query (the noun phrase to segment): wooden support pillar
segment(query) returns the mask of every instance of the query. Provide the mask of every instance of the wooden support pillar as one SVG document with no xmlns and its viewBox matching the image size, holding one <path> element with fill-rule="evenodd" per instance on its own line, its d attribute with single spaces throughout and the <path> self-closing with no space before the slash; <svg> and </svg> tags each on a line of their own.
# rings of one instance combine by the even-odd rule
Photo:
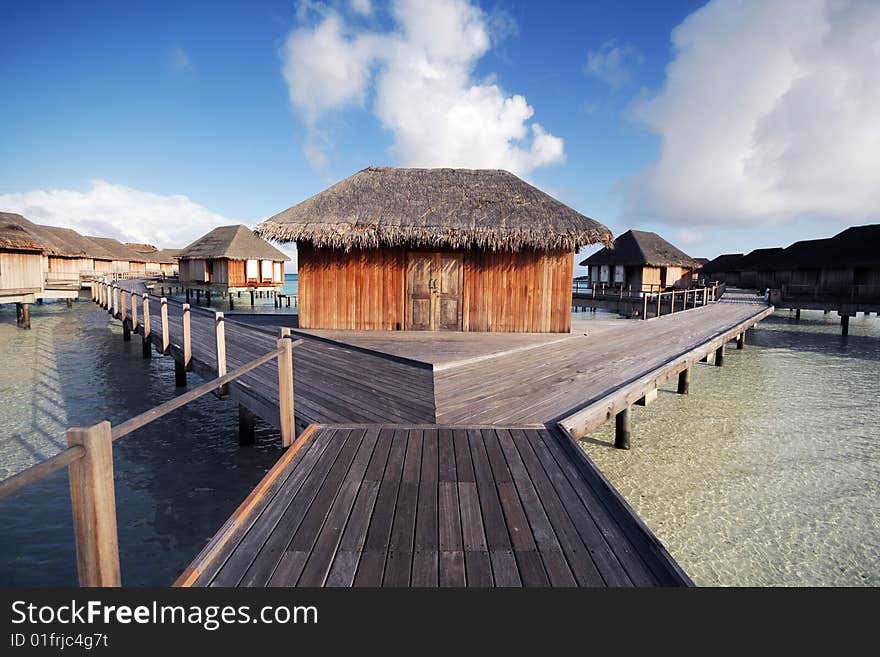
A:
<svg viewBox="0 0 880 657">
<path fill-rule="evenodd" d="M 744 331 L 738 335 L 736 345 L 737 350 L 741 350 L 744 348 L 745 344 L 745 330 L 742 330 Z"/>
<path fill-rule="evenodd" d="M 118 587 L 121 583 L 118 546 L 113 468 L 111 424 L 106 421 L 91 427 L 69 429 L 66 434 L 68 446 L 82 446 L 85 450 L 85 456 L 69 464 L 70 493 L 76 542 L 77 560 L 80 585 L 86 587 Z"/>
<path fill-rule="evenodd" d="M 279 397 L 279 408 L 282 443 L 284 447 L 289 447 L 293 442 L 295 435 L 294 391 L 293 372 L 293 344 L 289 337 L 285 337 L 278 340 L 276 344 L 282 350 L 278 355 Z"/>
<path fill-rule="evenodd" d="M 211 305 L 211 291 L 207 289 L 205 293 L 206 304 L 209 308 Z"/>
<path fill-rule="evenodd" d="M 648 297 L 647 293 L 643 293 L 643 310 L 642 317 L 643 319 L 647 319 L 648 306 Z"/>
<path fill-rule="evenodd" d="M 143 313 L 142 354 L 143 358 L 148 359 L 152 357 L 152 351 L 150 342 L 151 338 L 150 316 L 149 305 L 149 295 L 146 293 L 143 294 Z"/>
<path fill-rule="evenodd" d="M 183 366 L 185 371 L 190 369 L 191 365 L 191 355 L 192 351 L 191 340 L 191 312 L 189 304 L 182 304 L 182 338 Z"/>
<path fill-rule="evenodd" d="M 185 292 L 185 296 L 186 302 L 188 305 L 190 302 L 190 290 L 187 288 Z"/>
<path fill-rule="evenodd" d="M 217 378 L 222 377 L 227 373 L 226 362 L 225 320 L 222 312 L 215 312 L 215 337 L 217 369 Z M 226 385 L 218 389 L 217 394 L 222 397 L 226 395 Z"/>
<path fill-rule="evenodd" d="M 725 345 L 723 344 L 717 348 L 715 352 L 715 365 L 721 367 L 719 366 L 723 366 L 724 359 Z"/>
<path fill-rule="evenodd" d="M 643 406 L 647 406 L 654 402 L 658 397 L 658 391 L 655 387 L 655 389 L 648 391 L 645 396 L 636 401 L 636 405 Z"/>
<path fill-rule="evenodd" d="M 230 310 L 234 310 L 234 296 L 233 294 L 229 294 L 229 308 Z"/>
<path fill-rule="evenodd" d="M 630 449 L 631 443 L 631 406 L 628 406 L 616 414 L 615 441 L 615 447 L 619 449 Z"/>
<path fill-rule="evenodd" d="M 657 298 L 656 311 L 656 317 L 660 317 L 661 315 L 662 292 L 658 292 Z"/>
<path fill-rule="evenodd" d="M 186 370 L 184 364 L 176 359 L 174 359 L 175 377 L 175 383 L 176 387 L 185 387 L 187 383 L 187 375 Z"/>
<path fill-rule="evenodd" d="M 796 321 L 800 321 L 801 317 L 801 310 L 799 307 L 796 311 L 795 317 Z"/>
<path fill-rule="evenodd" d="M 161 341 L 162 344 L 161 353 L 166 355 L 169 351 L 170 341 L 169 323 L 168 318 L 167 299 L 163 296 L 160 300 L 160 315 L 162 328 Z"/>
<path fill-rule="evenodd" d="M 71 298 L 67 298 L 66 301 L 66 307 L 68 308 L 72 308 L 72 303 L 73 299 Z"/>
<path fill-rule="evenodd" d="M 16 305 L 20 307 L 20 326 L 25 329 L 31 329 L 30 312 L 30 303 L 21 303 Z"/>
<path fill-rule="evenodd" d="M 830 310 L 829 309 L 825 309 L 824 311 L 823 309 L 823 314 L 825 315 L 829 314 Z"/>
<path fill-rule="evenodd" d="M 254 290 L 250 290 L 250 301 L 252 308 L 254 305 L 255 295 Z"/>
<path fill-rule="evenodd" d="M 255 431 L 256 415 L 243 405 L 239 403 L 239 445 L 252 445 L 255 441 Z"/>
<path fill-rule="evenodd" d="M 849 328 L 849 315 L 841 315 L 841 336 L 848 336 Z M 24 305 L 27 306 L 27 304 Z"/>
<path fill-rule="evenodd" d="M 201 290 L 197 289 L 196 292 L 196 302 L 197 306 L 200 302 L 201 300 Z"/>
<path fill-rule="evenodd" d="M 276 294 L 273 298 L 274 304 L 275 309 L 279 308 L 279 300 Z"/>
<path fill-rule="evenodd" d="M 678 376 L 678 382 L 677 393 L 685 395 L 689 394 L 689 388 L 691 369 L 687 368 L 680 372 Z"/>
</svg>

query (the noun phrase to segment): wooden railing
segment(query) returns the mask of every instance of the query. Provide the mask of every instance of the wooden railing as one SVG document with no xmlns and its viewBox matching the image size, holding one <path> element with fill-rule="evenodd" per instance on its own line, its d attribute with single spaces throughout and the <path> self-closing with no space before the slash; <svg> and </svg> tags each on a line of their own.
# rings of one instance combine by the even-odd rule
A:
<svg viewBox="0 0 880 657">
<path fill-rule="evenodd" d="M 644 295 L 641 319 L 648 319 L 649 310 L 654 311 L 654 317 L 662 316 L 663 309 L 663 300 L 668 299 L 668 314 L 705 306 L 719 298 L 717 285 L 710 287 L 676 290 Z M 678 299 L 681 306 L 677 308 L 676 303 Z"/>
<path fill-rule="evenodd" d="M 63 468 L 68 467 L 75 534 L 79 580 L 81 586 L 120 586 L 120 574 L 112 452 L 112 442 L 125 436 L 207 394 L 217 390 L 276 358 L 278 371 L 279 410 L 283 446 L 292 445 L 295 432 L 293 373 L 293 350 L 302 340 L 291 340 L 288 328 L 277 341 L 277 348 L 230 372 L 225 372 L 225 351 L 222 372 L 217 377 L 162 404 L 114 426 L 108 420 L 88 427 L 67 429 L 66 435 L 68 448 L 0 482 L 0 499 L 5 498 Z M 109 309 L 121 308 L 120 317 L 126 319 L 124 295 L 120 306 L 120 288 L 102 282 L 93 289 L 93 299 Z M 148 337 L 150 332 L 149 296 L 143 294 L 143 329 Z M 132 303 L 131 321 L 137 326 L 137 304 Z M 167 314 L 162 312 L 163 336 L 167 336 Z M 183 314 L 184 335 L 188 335 L 188 313 Z"/>
<path fill-rule="evenodd" d="M 590 288 L 581 284 L 590 282 L 575 280 L 573 287 L 573 293 L 582 295 L 598 301 L 608 301 L 631 302 L 635 304 L 641 303 L 641 319 L 649 319 L 649 311 L 653 312 L 653 318 L 662 315 L 664 303 L 668 306 L 668 314 L 697 307 L 704 306 L 719 299 L 723 293 L 724 287 L 717 284 L 698 288 L 675 289 L 664 292 L 658 285 L 651 284 L 649 289 L 635 289 L 631 286 L 622 286 L 614 287 L 601 284 Z"/>
</svg>

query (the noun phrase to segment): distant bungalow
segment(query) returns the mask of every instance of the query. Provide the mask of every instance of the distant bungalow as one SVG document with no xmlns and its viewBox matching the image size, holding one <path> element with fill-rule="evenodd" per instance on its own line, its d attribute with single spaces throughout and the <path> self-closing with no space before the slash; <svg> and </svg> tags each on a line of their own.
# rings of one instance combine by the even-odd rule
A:
<svg viewBox="0 0 880 657">
<path fill-rule="evenodd" d="M 152 244 L 136 243 L 126 242 L 125 246 L 137 253 L 145 259 L 145 270 L 148 275 L 161 273 L 168 275 L 175 275 L 178 271 L 178 258 L 182 249 L 166 249 L 160 250 Z"/>
<path fill-rule="evenodd" d="M 702 271 L 708 277 L 732 285 L 759 289 L 789 287 L 812 288 L 828 290 L 833 288 L 846 289 L 856 286 L 880 290 L 880 224 L 850 227 L 831 238 L 798 241 L 785 248 L 758 249 L 746 254 L 726 254 L 719 256 L 703 266 Z"/>
<path fill-rule="evenodd" d="M 285 243 L 297 242 L 300 327 L 333 329 L 491 331 L 514 332 L 568 332 L 570 328 L 573 253 L 582 246 L 599 242 L 610 243 L 611 235 L 605 226 L 584 216 L 504 170 L 420 169 L 369 167 L 261 223 L 256 231 L 266 238 Z"/>
<path fill-rule="evenodd" d="M 45 245 L 39 238 L 20 223 L 21 216 L 8 213 L 0 213 L 0 303 L 33 303 L 36 299 L 35 295 L 43 291 L 43 269 L 42 262 Z M 19 304 L 19 314 L 22 309 Z"/>
<path fill-rule="evenodd" d="M 178 255 L 180 285 L 187 289 L 225 294 L 255 289 L 279 291 L 284 285 L 283 263 L 288 260 L 287 256 L 256 235 L 244 225 L 231 225 L 216 228 L 184 248 Z"/>
<path fill-rule="evenodd" d="M 582 261 L 580 265 L 588 267 L 589 279 L 593 285 L 605 284 L 612 287 L 649 291 L 670 288 L 686 288 L 692 285 L 692 272 L 698 267 L 699 263 L 654 232 L 629 230 L 616 238 L 612 247 L 606 247 Z"/>
<path fill-rule="evenodd" d="M 98 245 L 110 258 L 109 265 L 111 273 L 130 272 L 146 273 L 146 260 L 145 256 L 134 251 L 118 240 L 111 238 L 103 237 L 87 236 L 87 239 Z M 102 264 L 106 267 L 106 259 Z"/>
</svg>

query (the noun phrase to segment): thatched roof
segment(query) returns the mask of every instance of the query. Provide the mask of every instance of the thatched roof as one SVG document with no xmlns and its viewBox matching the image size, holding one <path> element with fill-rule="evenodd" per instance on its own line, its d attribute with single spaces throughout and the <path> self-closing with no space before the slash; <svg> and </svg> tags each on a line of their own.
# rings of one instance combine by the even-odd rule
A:
<svg viewBox="0 0 880 657">
<path fill-rule="evenodd" d="M 505 170 L 432 169 L 369 167 L 263 222 L 255 229 L 259 235 L 278 242 L 307 242 L 319 247 L 329 247 L 344 250 L 404 245 L 430 247 L 461 248 L 475 247 L 493 250 L 518 250 L 524 248 L 576 250 L 584 245 L 611 242 L 611 233 L 605 226 L 579 213 Z"/>
<path fill-rule="evenodd" d="M 87 256 L 88 242 L 83 236 L 71 229 L 52 226 L 38 225 L 20 215 L 11 213 L 1 213 L 9 222 L 16 223 L 38 238 L 44 246 L 44 253 L 49 256 L 58 257 L 70 257 L 75 258 Z"/>
<path fill-rule="evenodd" d="M 41 253 L 45 250 L 45 246 L 38 236 L 31 232 L 20 223 L 21 216 L 9 213 L 4 213 L 0 212 L 0 249 L 23 251 L 29 251 Z"/>
<path fill-rule="evenodd" d="M 144 254 L 149 253 L 153 253 L 159 250 L 157 248 L 155 245 L 145 243 L 141 243 L 125 242 L 125 246 L 136 252 Z"/>
<path fill-rule="evenodd" d="M 97 259 L 108 259 L 121 261 L 138 262 L 147 262 L 145 256 L 134 251 L 118 240 L 104 237 L 87 236 L 87 239 L 94 243 L 104 252 L 105 256 L 100 256 L 96 253 L 93 257 Z"/>
<path fill-rule="evenodd" d="M 179 255 L 179 259 L 188 259 L 201 258 L 218 259 L 222 258 L 236 260 L 259 259 L 278 261 L 286 261 L 290 259 L 283 253 L 258 236 L 245 225 L 231 225 L 216 228 L 184 248 Z"/>
<path fill-rule="evenodd" d="M 782 250 L 771 268 L 775 270 L 806 269 L 844 269 L 854 267 L 880 267 L 880 224 L 875 224 L 848 228 L 831 238 L 799 241 Z"/>
<path fill-rule="evenodd" d="M 692 258 L 654 232 L 630 230 L 615 238 L 612 248 L 606 247 L 582 261 L 580 265 L 610 265 L 666 267 L 670 266 L 695 268 L 699 264 Z"/>
<path fill-rule="evenodd" d="M 183 249 L 162 249 L 149 254 L 148 254 L 152 262 L 157 262 L 163 264 L 171 264 L 176 263 L 182 250 Z"/>
<path fill-rule="evenodd" d="M 716 273 L 736 271 L 740 271 L 740 264 L 744 256 L 741 252 L 734 254 L 723 254 L 713 259 L 702 266 L 701 271 L 704 273 Z"/>
<path fill-rule="evenodd" d="M 737 266 L 739 271 L 765 271 L 771 269 L 775 266 L 784 250 L 780 247 L 756 249 L 742 257 Z"/>
</svg>

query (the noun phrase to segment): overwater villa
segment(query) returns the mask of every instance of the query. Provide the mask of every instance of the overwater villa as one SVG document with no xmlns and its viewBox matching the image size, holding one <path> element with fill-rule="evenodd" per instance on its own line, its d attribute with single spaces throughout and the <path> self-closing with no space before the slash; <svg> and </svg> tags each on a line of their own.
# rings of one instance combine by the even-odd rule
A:
<svg viewBox="0 0 880 657">
<path fill-rule="evenodd" d="M 693 271 L 700 266 L 698 262 L 654 232 L 630 230 L 615 238 L 613 246 L 604 248 L 582 261 L 579 265 L 588 267 L 589 279 L 592 284 L 633 290 L 654 291 L 670 288 L 687 288 L 691 286 Z"/>
<path fill-rule="evenodd" d="M 181 250 L 178 256 L 180 284 L 188 290 L 225 295 L 243 291 L 262 291 L 279 292 L 284 284 L 283 263 L 290 258 L 257 235 L 243 224 L 217 227 Z"/>
<path fill-rule="evenodd" d="M 129 272 L 146 272 L 146 257 L 130 248 L 118 240 L 113 238 L 89 236 L 86 238 L 96 244 L 109 256 L 109 270 L 112 273 Z M 102 261 L 103 266 L 106 266 L 106 259 Z"/>
<path fill-rule="evenodd" d="M 0 212 L 0 303 L 17 303 L 18 319 L 21 324 L 23 308 L 36 300 L 36 295 L 43 290 L 42 258 L 45 246 L 39 238 L 24 227 L 16 220 L 19 216 Z"/>
<path fill-rule="evenodd" d="M 145 272 L 149 275 L 159 274 L 172 275 L 178 273 L 178 258 L 182 249 L 166 249 L 160 250 L 155 245 L 142 243 L 132 243 L 128 242 L 124 245 L 134 251 L 145 259 Z"/>
<path fill-rule="evenodd" d="M 299 326 L 306 328 L 381 330 L 433 330 L 523 332 L 566 332 L 570 330 L 573 253 L 584 245 L 611 242 L 611 233 L 605 226 L 579 213 L 505 170 L 430 169 L 369 167 L 261 223 L 256 232 L 273 241 L 298 244 Z"/>
</svg>

